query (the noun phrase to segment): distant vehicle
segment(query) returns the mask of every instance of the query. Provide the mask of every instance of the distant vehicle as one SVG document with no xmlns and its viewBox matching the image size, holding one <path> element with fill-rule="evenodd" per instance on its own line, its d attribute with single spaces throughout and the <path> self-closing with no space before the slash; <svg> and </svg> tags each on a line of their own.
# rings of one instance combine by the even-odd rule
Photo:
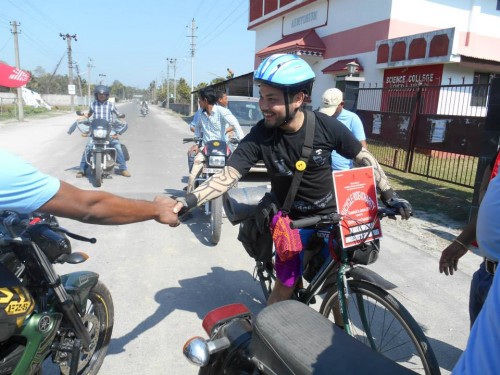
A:
<svg viewBox="0 0 500 375">
<path fill-rule="evenodd" d="M 228 96 L 228 108 L 238 120 L 244 134 L 247 135 L 253 126 L 257 124 L 263 117 L 262 113 L 259 107 L 259 98 L 243 96 Z M 263 162 L 264 161 L 259 161 L 251 170 L 251 172 L 268 172 Z"/>
</svg>

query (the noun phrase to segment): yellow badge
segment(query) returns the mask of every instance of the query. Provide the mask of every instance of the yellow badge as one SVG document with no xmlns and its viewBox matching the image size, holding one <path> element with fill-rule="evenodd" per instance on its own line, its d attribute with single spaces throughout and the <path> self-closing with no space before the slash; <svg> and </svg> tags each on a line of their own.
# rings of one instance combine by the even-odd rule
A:
<svg viewBox="0 0 500 375">
<path fill-rule="evenodd" d="M 217 147 L 218 146 L 221 144 L 217 141 L 216 141 L 212 143 L 214 144 L 213 145 Z"/>
<path fill-rule="evenodd" d="M 306 163 L 304 161 L 300 160 L 298 160 L 295 165 L 297 170 L 300 171 L 304 171 L 306 168 Z"/>
</svg>

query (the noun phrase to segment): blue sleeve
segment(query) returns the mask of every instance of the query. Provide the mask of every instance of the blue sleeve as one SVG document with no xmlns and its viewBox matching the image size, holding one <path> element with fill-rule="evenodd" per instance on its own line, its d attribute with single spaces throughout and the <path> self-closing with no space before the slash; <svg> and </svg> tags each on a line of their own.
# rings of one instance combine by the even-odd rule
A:
<svg viewBox="0 0 500 375">
<path fill-rule="evenodd" d="M 6 151 L 0 149 L 0 164 L 3 166 L 0 169 L 0 210 L 12 210 L 21 213 L 29 213 L 37 210 L 53 197 L 60 188 L 60 181 L 53 177 L 43 174 L 26 161 Z"/>
<path fill-rule="evenodd" d="M 366 138 L 363 125 L 360 118 L 355 113 L 354 115 L 353 113 L 351 127 L 352 125 L 352 132 L 353 134 L 359 141 L 366 140 Z"/>
</svg>

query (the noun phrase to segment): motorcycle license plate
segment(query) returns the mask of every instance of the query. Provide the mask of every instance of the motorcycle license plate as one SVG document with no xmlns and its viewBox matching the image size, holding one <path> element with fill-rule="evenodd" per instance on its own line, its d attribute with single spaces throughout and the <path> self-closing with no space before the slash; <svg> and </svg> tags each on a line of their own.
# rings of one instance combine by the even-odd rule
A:
<svg viewBox="0 0 500 375">
<path fill-rule="evenodd" d="M 203 168 L 203 173 L 213 174 L 220 173 L 222 172 L 222 168 Z"/>
</svg>

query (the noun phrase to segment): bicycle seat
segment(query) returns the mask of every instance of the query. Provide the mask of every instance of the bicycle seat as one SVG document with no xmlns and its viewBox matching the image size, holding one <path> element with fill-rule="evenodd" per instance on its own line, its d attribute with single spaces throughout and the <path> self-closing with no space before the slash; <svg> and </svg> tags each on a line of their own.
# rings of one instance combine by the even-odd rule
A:
<svg viewBox="0 0 500 375">
<path fill-rule="evenodd" d="M 253 335 L 250 348 L 252 355 L 252 360 L 258 362 L 265 368 L 264 373 L 287 374 L 329 374 L 334 372 L 340 374 L 389 374 L 393 375 L 414 374 L 414 372 L 401 366 L 387 358 L 350 336 L 323 316 L 311 308 L 300 302 L 290 300 L 271 305 L 260 312 L 255 319 Z"/>
</svg>

